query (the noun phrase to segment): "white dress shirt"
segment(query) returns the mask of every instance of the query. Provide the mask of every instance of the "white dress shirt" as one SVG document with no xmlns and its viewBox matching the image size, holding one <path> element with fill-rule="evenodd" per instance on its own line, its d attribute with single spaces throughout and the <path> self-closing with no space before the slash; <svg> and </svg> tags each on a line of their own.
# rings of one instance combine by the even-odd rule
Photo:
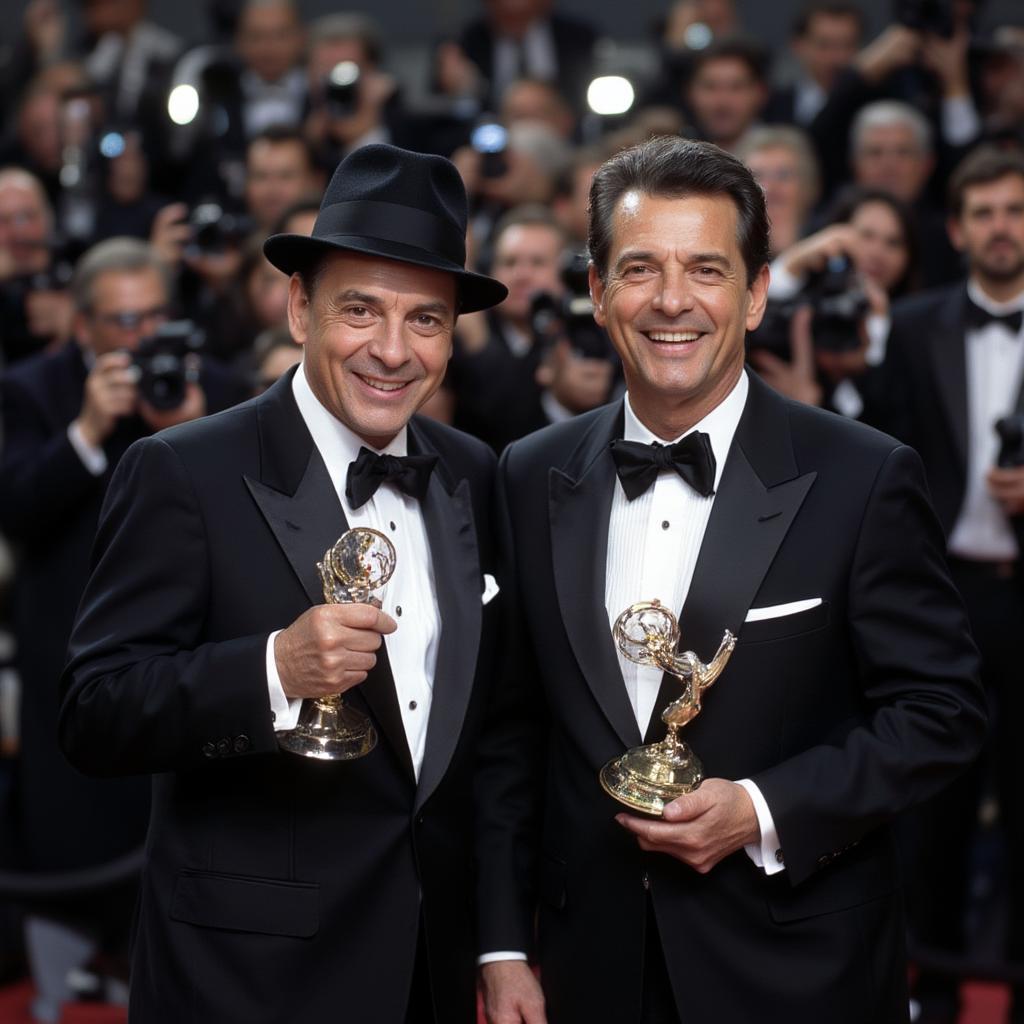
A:
<svg viewBox="0 0 1024 1024">
<path fill-rule="evenodd" d="M 992 322 L 979 329 L 968 329 L 965 334 L 968 428 L 967 461 L 967 484 L 963 503 L 948 543 L 949 553 L 960 558 L 984 561 L 1010 561 L 1018 556 L 1018 545 L 1007 517 L 988 490 L 985 477 L 989 469 L 995 464 L 1000 442 L 993 426 L 997 420 L 1013 411 L 1024 373 L 1024 326 L 1015 334 L 1004 324 Z M 1024 307 L 1024 293 L 1007 302 L 998 303 L 986 295 L 974 279 L 967 286 L 968 296 L 978 306 L 996 315 L 1015 312 Z"/>
<path fill-rule="evenodd" d="M 397 694 L 404 729 L 417 779 L 423 759 L 441 625 L 429 544 L 419 503 L 389 482 L 383 483 L 369 501 L 354 511 L 344 495 L 348 469 L 362 446 L 374 450 L 324 408 L 310 389 L 302 364 L 293 377 L 293 392 L 301 415 L 324 462 L 350 527 L 364 526 L 376 529 L 393 540 L 397 554 L 395 573 L 377 596 L 383 608 L 398 623 L 398 629 L 384 640 Z M 278 630 L 269 637 L 266 652 L 267 681 L 276 730 L 292 729 L 296 723 L 302 700 L 288 700 L 283 691 L 274 654 L 274 643 Z M 405 427 L 381 453 L 399 456 L 407 455 L 407 431 Z M 339 521 L 338 536 L 344 531 Z"/>
</svg>

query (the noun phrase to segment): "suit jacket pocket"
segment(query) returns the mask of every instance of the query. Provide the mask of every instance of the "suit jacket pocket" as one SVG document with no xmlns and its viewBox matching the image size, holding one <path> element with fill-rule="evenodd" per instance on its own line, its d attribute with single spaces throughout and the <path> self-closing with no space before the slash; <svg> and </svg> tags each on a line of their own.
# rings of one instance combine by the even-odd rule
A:
<svg viewBox="0 0 1024 1024">
<path fill-rule="evenodd" d="M 795 636 L 826 626 L 829 621 L 829 602 L 825 601 L 815 607 L 793 614 L 743 623 L 739 636 L 740 644 L 758 643 Z"/>
<path fill-rule="evenodd" d="M 551 855 L 544 855 L 541 866 L 540 889 L 541 900 L 555 909 L 562 910 L 566 904 L 566 887 L 567 867 L 565 861 Z"/>
<path fill-rule="evenodd" d="M 303 938 L 309 938 L 319 930 L 319 884 L 250 877 L 185 869 L 178 874 L 169 916 L 174 920 L 206 927 L 236 931 Z"/>
</svg>

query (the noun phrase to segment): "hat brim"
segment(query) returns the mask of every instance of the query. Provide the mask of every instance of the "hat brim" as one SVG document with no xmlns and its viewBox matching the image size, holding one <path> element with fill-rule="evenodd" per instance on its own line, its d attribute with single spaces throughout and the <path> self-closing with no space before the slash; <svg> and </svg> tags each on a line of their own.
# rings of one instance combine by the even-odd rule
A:
<svg viewBox="0 0 1024 1024">
<path fill-rule="evenodd" d="M 476 312 L 496 306 L 508 296 L 508 289 L 497 280 L 468 271 L 459 265 L 419 248 L 387 240 L 359 235 L 337 235 L 321 238 L 298 234 L 276 234 L 267 239 L 263 246 L 264 255 L 275 267 L 287 274 L 303 271 L 320 258 L 332 252 L 355 252 L 433 269 L 452 274 L 456 278 L 460 313 Z"/>
</svg>

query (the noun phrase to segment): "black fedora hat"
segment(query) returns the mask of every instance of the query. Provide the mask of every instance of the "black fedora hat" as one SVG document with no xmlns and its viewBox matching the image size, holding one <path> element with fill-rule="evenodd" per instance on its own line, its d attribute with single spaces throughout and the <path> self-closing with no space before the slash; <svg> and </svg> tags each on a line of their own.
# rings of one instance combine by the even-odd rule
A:
<svg viewBox="0 0 1024 1024">
<path fill-rule="evenodd" d="M 475 312 L 501 303 L 509 292 L 499 281 L 465 270 L 465 237 L 467 221 L 467 202 L 464 186 L 456 167 L 444 157 L 413 152 L 380 143 L 358 148 L 338 165 L 326 190 L 311 235 L 277 234 L 267 238 L 263 248 L 268 261 L 286 273 L 301 271 L 326 254 L 338 250 L 362 253 L 448 272 L 457 278 L 460 312 Z"/>
</svg>

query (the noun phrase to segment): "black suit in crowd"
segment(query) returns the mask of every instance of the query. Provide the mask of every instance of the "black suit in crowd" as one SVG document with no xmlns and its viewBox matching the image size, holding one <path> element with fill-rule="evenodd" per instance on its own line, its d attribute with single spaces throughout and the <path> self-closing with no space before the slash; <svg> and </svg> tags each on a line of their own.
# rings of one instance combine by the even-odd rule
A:
<svg viewBox="0 0 1024 1024">
<path fill-rule="evenodd" d="M 371 754 L 349 763 L 317 761 L 279 751 L 271 715 L 264 658 L 268 636 L 323 600 L 316 564 L 348 526 L 328 473 L 294 401 L 290 372 L 263 396 L 224 414 L 164 432 L 131 448 L 114 478 L 98 535 L 96 564 L 71 642 L 60 728 L 61 745 L 75 764 L 93 774 L 153 773 L 153 807 L 133 961 L 131 1014 L 147 1024 L 337 1020 L 403 1022 L 414 981 L 428 964 L 436 1024 L 474 1020 L 475 1003 L 471 784 L 483 701 L 481 683 L 489 681 L 494 605 L 482 608 L 482 575 L 490 563 L 489 523 L 495 457 L 484 444 L 432 421 L 416 418 L 409 425 L 409 452 L 439 456 L 422 506 L 442 624 L 424 760 L 417 785 L 384 647 L 367 681 L 346 693 L 347 702 L 371 716 L 381 737 Z"/>
<path fill-rule="evenodd" d="M 480 771 L 481 950 L 538 949 L 550 1024 L 601 1020 L 625 1024 L 657 1019 L 696 1024 L 749 1024 L 754 1021 L 896 1024 L 908 1019 L 902 895 L 889 821 L 907 806 L 928 797 L 972 761 L 984 737 L 985 715 L 965 614 L 944 566 L 942 534 L 928 501 L 920 460 L 911 450 L 862 425 L 783 399 L 754 377 L 729 455 L 681 618 L 681 647 L 710 660 L 727 627 L 740 638 L 731 659 L 685 736 L 711 776 L 755 781 L 777 826 L 786 870 L 768 877 L 740 849 L 703 876 L 665 853 L 645 853 L 613 817 L 623 810 L 598 784 L 600 766 L 641 740 L 617 662 L 604 602 L 608 522 L 616 479 L 609 444 L 624 428 L 620 402 L 547 429 L 508 447 L 499 468 L 512 561 L 502 584 L 515 587 L 516 632 L 498 684 Z M 823 603 L 796 614 L 744 623 L 749 609 L 815 598 Z M 645 740 L 662 739 L 661 710 L 679 695 L 679 682 L 666 677 Z M 667 966 L 669 1017 L 650 1016 L 659 974 L 658 937 Z"/>
<path fill-rule="evenodd" d="M 969 298 L 963 283 L 905 300 L 894 307 L 886 360 L 880 372 L 879 404 L 870 410 L 872 418 L 920 452 L 937 512 L 947 537 L 955 526 L 966 492 L 969 437 L 966 337 Z M 1007 843 L 1009 883 L 1009 928 L 1007 954 L 1012 960 L 1024 961 L 1024 815 L 1021 811 L 1024 766 L 1019 755 L 1019 728 L 1024 719 L 1024 694 L 1021 689 L 1018 639 L 1024 620 L 1024 585 L 1019 556 L 1013 564 L 976 562 L 950 557 L 951 572 L 967 606 L 973 632 L 982 654 L 982 679 L 996 707 L 994 726 L 994 761 L 1002 824 Z M 980 771 L 962 780 L 921 812 L 913 839 L 926 847 L 912 893 L 913 920 L 923 943 L 957 951 L 962 948 L 970 840 L 982 781 Z M 1024 520 L 1013 524 L 1019 543 L 1024 542 Z M 1024 412 L 1024 390 L 1017 395 L 1016 410 Z"/>
<path fill-rule="evenodd" d="M 89 559 L 103 498 L 116 464 L 132 442 L 152 431 L 139 416 L 123 418 L 103 446 L 108 468 L 99 477 L 89 472 L 67 438 L 67 427 L 80 413 L 88 371 L 78 344 L 71 341 L 54 353 L 36 355 L 11 368 L 0 380 L 4 439 L 0 470 L 0 527 L 17 547 L 18 567 L 12 604 L 23 690 L 21 705 L 21 751 L 18 767 L 19 821 L 15 828 L 25 865 L 37 870 L 60 870 L 103 863 L 140 845 L 145 834 L 149 787 L 145 780 L 130 778 L 100 782 L 83 776 L 68 764 L 57 746 L 58 683 L 77 605 L 89 574 Z M 200 375 L 210 412 L 225 408 L 242 399 L 240 384 L 222 368 L 206 360 Z"/>
</svg>

